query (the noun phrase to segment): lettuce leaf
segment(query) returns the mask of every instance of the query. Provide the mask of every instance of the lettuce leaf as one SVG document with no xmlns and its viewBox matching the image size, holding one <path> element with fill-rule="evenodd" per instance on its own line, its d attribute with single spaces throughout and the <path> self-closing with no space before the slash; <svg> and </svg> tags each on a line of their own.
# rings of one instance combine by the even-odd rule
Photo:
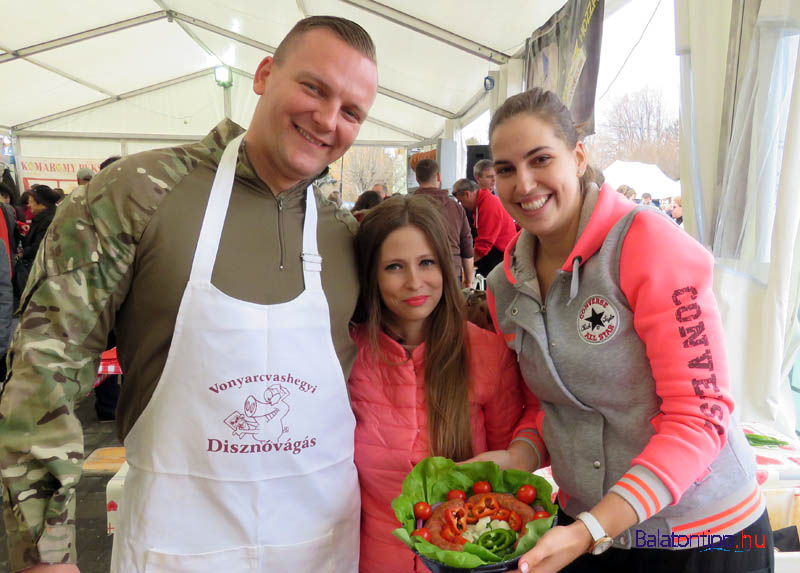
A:
<svg viewBox="0 0 800 573">
<path fill-rule="evenodd" d="M 518 470 L 502 470 L 492 462 L 477 462 L 458 465 L 451 460 L 440 457 L 428 457 L 417 464 L 404 480 L 401 494 L 391 502 L 401 527 L 392 532 L 410 548 L 428 558 L 453 567 L 469 569 L 496 562 L 511 560 L 530 550 L 544 533 L 552 527 L 557 506 L 551 502 L 552 488 L 544 478 Z M 468 542 L 461 552 L 444 550 L 418 537 L 411 537 L 411 532 L 417 527 L 413 512 L 413 505 L 422 500 L 432 505 L 446 500 L 447 493 L 454 488 L 464 490 L 468 497 L 473 493 L 471 487 L 477 481 L 489 481 L 494 492 L 515 494 L 518 488 L 527 484 L 534 486 L 538 495 L 532 506 L 541 505 L 551 514 L 551 518 L 536 520 L 527 524 L 525 533 L 520 539 L 514 553 L 501 559 L 488 550 Z"/>
</svg>

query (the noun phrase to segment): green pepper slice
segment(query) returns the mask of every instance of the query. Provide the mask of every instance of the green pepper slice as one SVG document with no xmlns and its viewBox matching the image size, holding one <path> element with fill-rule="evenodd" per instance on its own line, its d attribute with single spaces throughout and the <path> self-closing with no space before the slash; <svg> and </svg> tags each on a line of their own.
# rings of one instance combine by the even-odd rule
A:
<svg viewBox="0 0 800 573">
<path fill-rule="evenodd" d="M 510 547 L 516 540 L 516 534 L 512 531 L 508 529 L 494 529 L 483 533 L 478 539 L 476 544 L 496 554 Z"/>
</svg>

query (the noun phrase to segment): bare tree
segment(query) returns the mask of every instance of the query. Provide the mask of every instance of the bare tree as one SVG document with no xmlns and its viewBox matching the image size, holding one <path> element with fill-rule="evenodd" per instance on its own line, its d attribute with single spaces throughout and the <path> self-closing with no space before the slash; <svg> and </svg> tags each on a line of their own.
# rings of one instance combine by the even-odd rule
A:
<svg viewBox="0 0 800 573">
<path fill-rule="evenodd" d="M 382 147 L 355 147 L 350 149 L 344 157 L 343 190 L 343 201 L 355 201 L 362 192 L 371 188 L 374 184 L 379 183 L 390 186 L 393 179 L 393 164 L 392 160 Z"/>
<path fill-rule="evenodd" d="M 664 106 L 661 93 L 651 88 L 624 95 L 614 102 L 606 122 L 601 127 L 600 132 L 587 143 L 591 158 L 598 167 L 603 168 L 615 160 L 637 161 L 656 164 L 668 175 L 676 180 L 679 176 L 679 120 L 669 115 Z"/>
</svg>

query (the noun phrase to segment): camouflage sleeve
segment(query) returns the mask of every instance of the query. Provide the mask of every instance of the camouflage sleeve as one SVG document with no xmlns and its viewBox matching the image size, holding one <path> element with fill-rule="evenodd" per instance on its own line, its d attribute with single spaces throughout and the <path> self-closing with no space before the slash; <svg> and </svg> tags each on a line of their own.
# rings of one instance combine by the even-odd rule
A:
<svg viewBox="0 0 800 573">
<path fill-rule="evenodd" d="M 82 428 L 75 414 L 75 402 L 90 392 L 114 317 L 130 286 L 136 245 L 159 200 L 166 194 L 167 183 L 135 165 L 126 168 L 124 159 L 97 176 L 87 188 L 77 189 L 62 202 L 38 252 L 19 309 L 20 318 L 8 356 L 9 374 L 0 394 L 0 472 L 3 482 L 3 511 L 12 572 L 40 563 L 75 562 L 75 490 L 80 477 L 84 455 Z"/>
</svg>

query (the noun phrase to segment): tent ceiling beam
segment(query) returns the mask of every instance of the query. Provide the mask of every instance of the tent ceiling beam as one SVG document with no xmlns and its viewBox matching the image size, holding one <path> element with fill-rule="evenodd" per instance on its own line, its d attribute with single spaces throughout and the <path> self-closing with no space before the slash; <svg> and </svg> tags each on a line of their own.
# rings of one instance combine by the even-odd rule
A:
<svg viewBox="0 0 800 573">
<path fill-rule="evenodd" d="M 304 18 L 309 16 L 308 15 L 308 11 L 305 5 L 305 4 L 304 0 L 296 0 L 297 6 L 299 11 L 300 11 Z"/>
<path fill-rule="evenodd" d="M 477 105 L 486 97 L 488 93 L 485 89 L 481 88 L 476 93 L 462 108 L 457 114 L 457 118 L 462 118 L 466 116 Z"/>
<path fill-rule="evenodd" d="M 213 72 L 213 68 L 208 68 L 194 73 L 176 78 L 119 95 L 111 97 L 95 102 L 53 114 L 13 126 L 12 129 L 16 131 L 24 130 L 39 124 L 51 121 L 100 107 L 160 89 L 208 75 Z"/>
<path fill-rule="evenodd" d="M 24 58 L 38 53 L 73 44 L 85 40 L 106 34 L 160 20 L 168 17 L 167 11 L 161 11 L 113 23 L 93 29 L 16 50 L 11 50 L 7 53 L 0 56 L 0 63 L 2 63 L 20 58 Z"/>
<path fill-rule="evenodd" d="M 187 23 L 239 42 L 254 48 L 274 54 L 276 48 L 245 36 L 231 31 L 227 29 L 181 13 L 169 10 L 167 13 L 172 19 Z"/>
<path fill-rule="evenodd" d="M 426 137 L 407 130 L 394 125 L 374 118 L 368 117 L 366 121 L 375 125 L 392 130 L 410 137 L 416 140 L 422 140 L 426 139 Z"/>
<path fill-rule="evenodd" d="M 77 139 L 106 140 L 133 140 L 156 141 L 180 141 L 193 142 L 201 140 L 207 134 L 197 135 L 180 135 L 158 134 L 130 133 L 113 133 L 79 132 L 41 131 L 32 130 L 21 132 L 17 134 L 21 138 L 54 138 Z"/>
<path fill-rule="evenodd" d="M 419 108 L 448 119 L 454 119 L 457 117 L 454 113 L 444 109 L 395 91 L 381 86 L 378 86 L 378 93 Z"/>
<path fill-rule="evenodd" d="M 177 23 L 180 28 L 185 32 L 190 39 L 208 54 L 219 62 L 219 65 L 222 65 L 222 60 L 208 47 L 186 23 L 178 19 Z M 166 12 L 168 12 L 168 8 L 163 0 L 152 0 Z M 171 17 L 169 21 L 173 21 Z"/>
<path fill-rule="evenodd" d="M 27 57 L 20 58 L 47 71 L 65 78 L 78 84 L 103 94 L 110 97 L 114 97 L 116 94 L 99 86 L 70 74 L 59 69 L 43 63 L 35 59 Z"/>
<path fill-rule="evenodd" d="M 506 64 L 511 57 L 500 51 L 483 45 L 395 9 L 372 0 L 341 0 L 342 2 L 362 9 L 395 23 L 444 43 L 473 55 L 497 64 Z"/>
</svg>

